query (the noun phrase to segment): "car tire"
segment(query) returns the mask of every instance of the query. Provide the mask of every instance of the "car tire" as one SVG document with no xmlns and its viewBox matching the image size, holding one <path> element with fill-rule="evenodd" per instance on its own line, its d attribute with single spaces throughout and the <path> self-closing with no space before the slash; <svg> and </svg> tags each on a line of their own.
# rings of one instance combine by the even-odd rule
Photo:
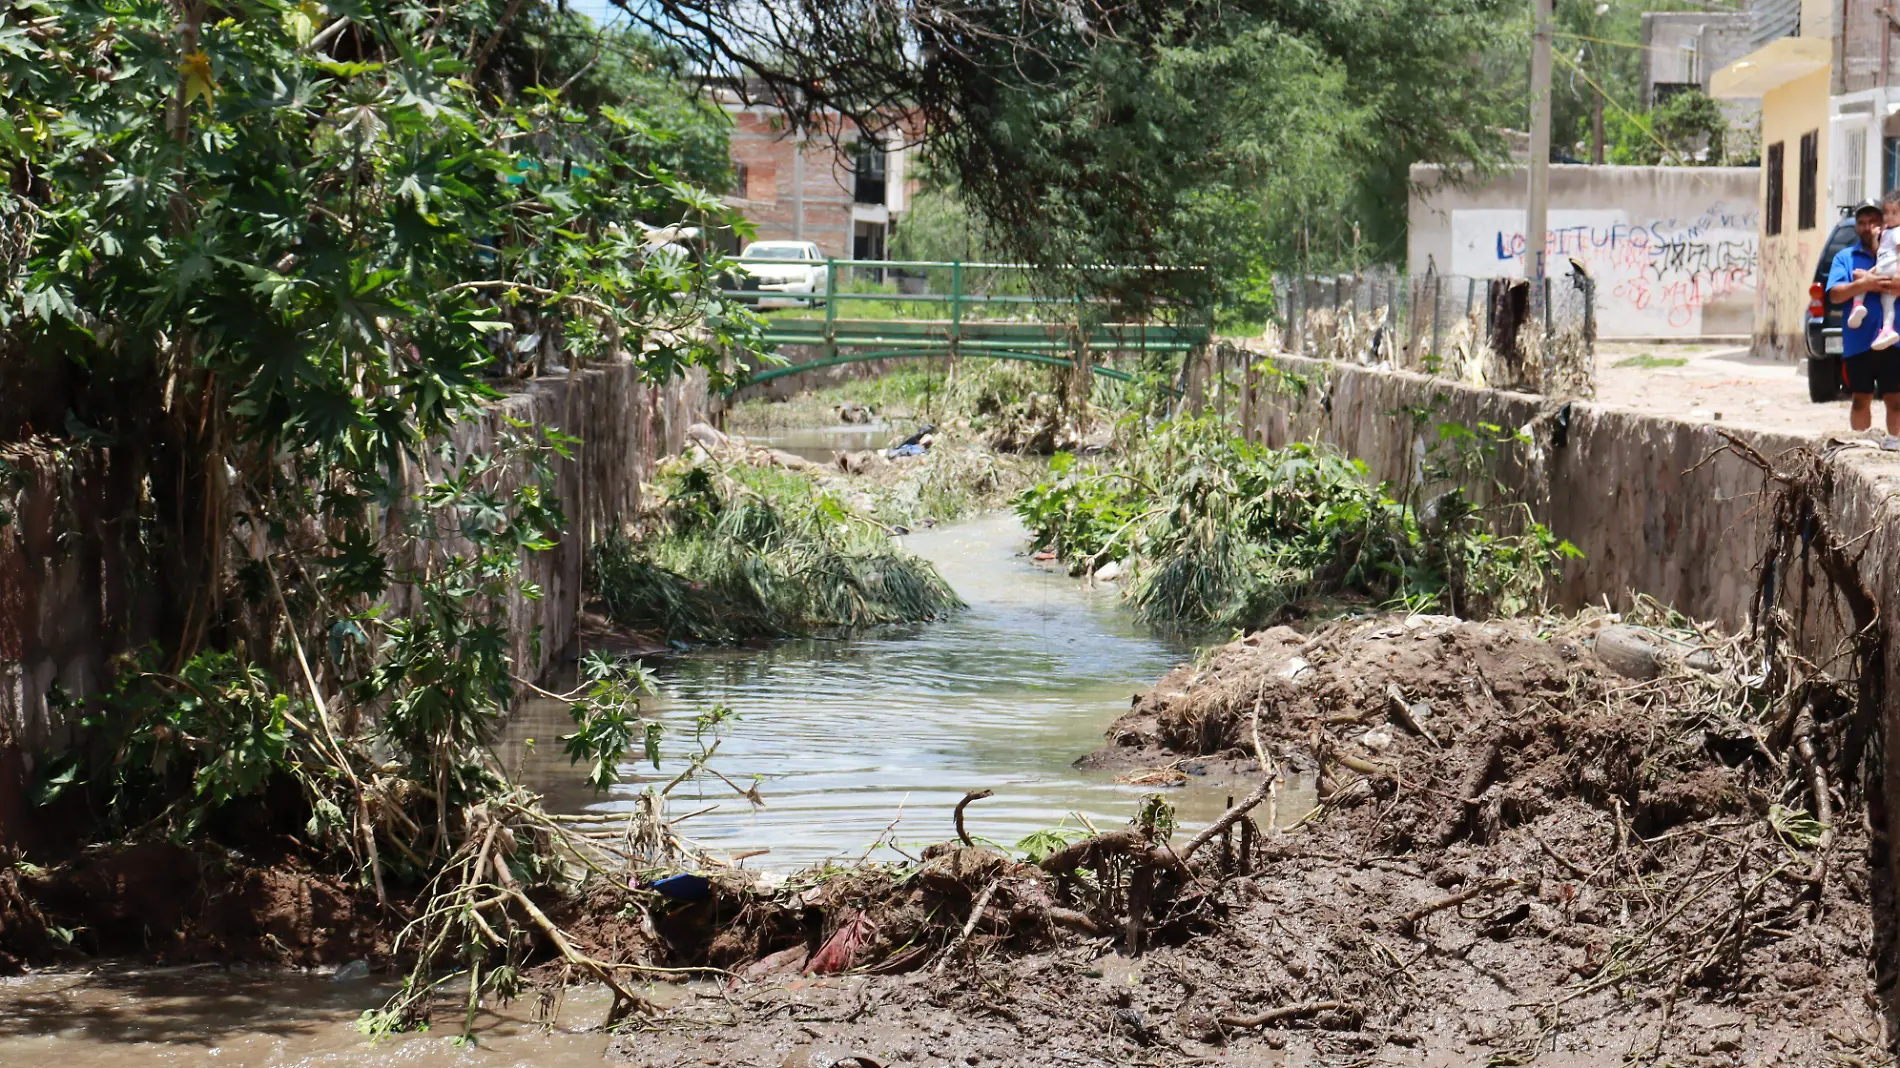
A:
<svg viewBox="0 0 1900 1068">
<path fill-rule="evenodd" d="M 1811 401 L 1817 403 L 1832 402 L 1844 394 L 1841 376 L 1840 357 L 1836 355 L 1808 358 L 1808 382 Z"/>
</svg>

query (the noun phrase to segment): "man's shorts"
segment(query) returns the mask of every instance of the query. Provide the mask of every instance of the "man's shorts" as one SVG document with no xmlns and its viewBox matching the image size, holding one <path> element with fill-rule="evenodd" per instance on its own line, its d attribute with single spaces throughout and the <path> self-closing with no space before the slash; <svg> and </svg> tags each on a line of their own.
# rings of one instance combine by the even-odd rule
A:
<svg viewBox="0 0 1900 1068">
<path fill-rule="evenodd" d="M 1869 394 L 1893 392 L 1900 393 L 1900 345 L 1882 350 L 1870 350 L 1841 360 L 1842 378 L 1852 394 Z"/>
</svg>

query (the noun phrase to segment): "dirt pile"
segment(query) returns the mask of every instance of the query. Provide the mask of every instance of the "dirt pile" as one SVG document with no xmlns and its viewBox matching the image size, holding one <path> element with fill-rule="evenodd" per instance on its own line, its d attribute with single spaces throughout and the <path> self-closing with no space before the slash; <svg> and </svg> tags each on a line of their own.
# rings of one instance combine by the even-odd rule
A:
<svg viewBox="0 0 1900 1068">
<path fill-rule="evenodd" d="M 385 960 L 392 931 L 370 893 L 341 879 L 282 859 L 265 865 L 213 847 L 188 848 L 164 842 L 94 847 L 54 867 L 17 866 L 0 872 L 0 975 L 27 965 L 70 963 L 89 957 L 125 957 L 167 964 L 203 962 L 276 964 L 300 967 L 335 965 L 358 959 Z"/>
<path fill-rule="evenodd" d="M 1097 853 L 1059 872 L 959 849 L 959 865 L 988 867 L 934 896 L 895 873 L 874 902 L 799 896 L 776 912 L 771 939 L 738 912 L 718 935 L 738 976 L 623 1036 L 615 1053 L 634 1064 L 1249 1064 L 1889 1064 L 1875 963 L 1891 950 L 1874 917 L 1892 914 L 1853 779 L 1826 771 L 1853 701 L 1820 685 L 1768 697 L 1741 682 L 1748 663 L 1740 643 L 1685 630 L 1652 679 L 1629 678 L 1605 668 L 1594 649 L 1603 618 L 1476 624 L 1434 617 L 1377 617 L 1303 634 L 1279 628 L 1227 646 L 1142 695 L 1090 763 L 1125 768 L 1171 764 L 1213 773 L 1317 777 L 1322 801 L 1313 813 L 1275 812 L 1281 831 L 1247 823 L 1277 805 L 1277 793 L 1215 837 L 1150 849 L 1164 834 L 1133 826 L 1069 848 Z M 859 940 L 846 975 L 811 965 L 843 938 Z M 980 887 L 1017 885 L 1000 911 Z M 892 922 L 908 885 L 914 923 Z M 1187 855 L 1178 868 L 1151 858 Z"/>
</svg>

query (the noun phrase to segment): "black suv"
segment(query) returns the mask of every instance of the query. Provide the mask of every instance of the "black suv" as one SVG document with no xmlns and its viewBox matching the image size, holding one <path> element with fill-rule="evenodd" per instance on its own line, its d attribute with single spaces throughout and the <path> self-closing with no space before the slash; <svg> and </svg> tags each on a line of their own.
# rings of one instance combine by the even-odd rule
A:
<svg viewBox="0 0 1900 1068">
<path fill-rule="evenodd" d="M 1840 368 L 1842 348 L 1842 307 L 1827 299 L 1827 281 L 1832 261 L 1839 252 L 1857 240 L 1854 217 L 1850 214 L 1839 221 L 1830 235 L 1817 265 L 1810 291 L 1810 301 L 1806 324 L 1810 397 L 1813 402 L 1833 401 L 1847 394 Z"/>
</svg>

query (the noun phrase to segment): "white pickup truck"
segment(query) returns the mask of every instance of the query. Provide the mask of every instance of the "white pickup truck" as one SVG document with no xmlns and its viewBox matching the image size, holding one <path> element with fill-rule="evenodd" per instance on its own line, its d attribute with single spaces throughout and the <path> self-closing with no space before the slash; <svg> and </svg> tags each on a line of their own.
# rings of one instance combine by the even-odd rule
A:
<svg viewBox="0 0 1900 1068">
<path fill-rule="evenodd" d="M 736 288 L 749 292 L 758 291 L 756 302 L 760 307 L 783 306 L 816 307 L 822 305 L 827 293 L 827 271 L 823 254 L 815 243 L 803 241 L 758 241 L 747 246 L 736 262 Z"/>
</svg>

